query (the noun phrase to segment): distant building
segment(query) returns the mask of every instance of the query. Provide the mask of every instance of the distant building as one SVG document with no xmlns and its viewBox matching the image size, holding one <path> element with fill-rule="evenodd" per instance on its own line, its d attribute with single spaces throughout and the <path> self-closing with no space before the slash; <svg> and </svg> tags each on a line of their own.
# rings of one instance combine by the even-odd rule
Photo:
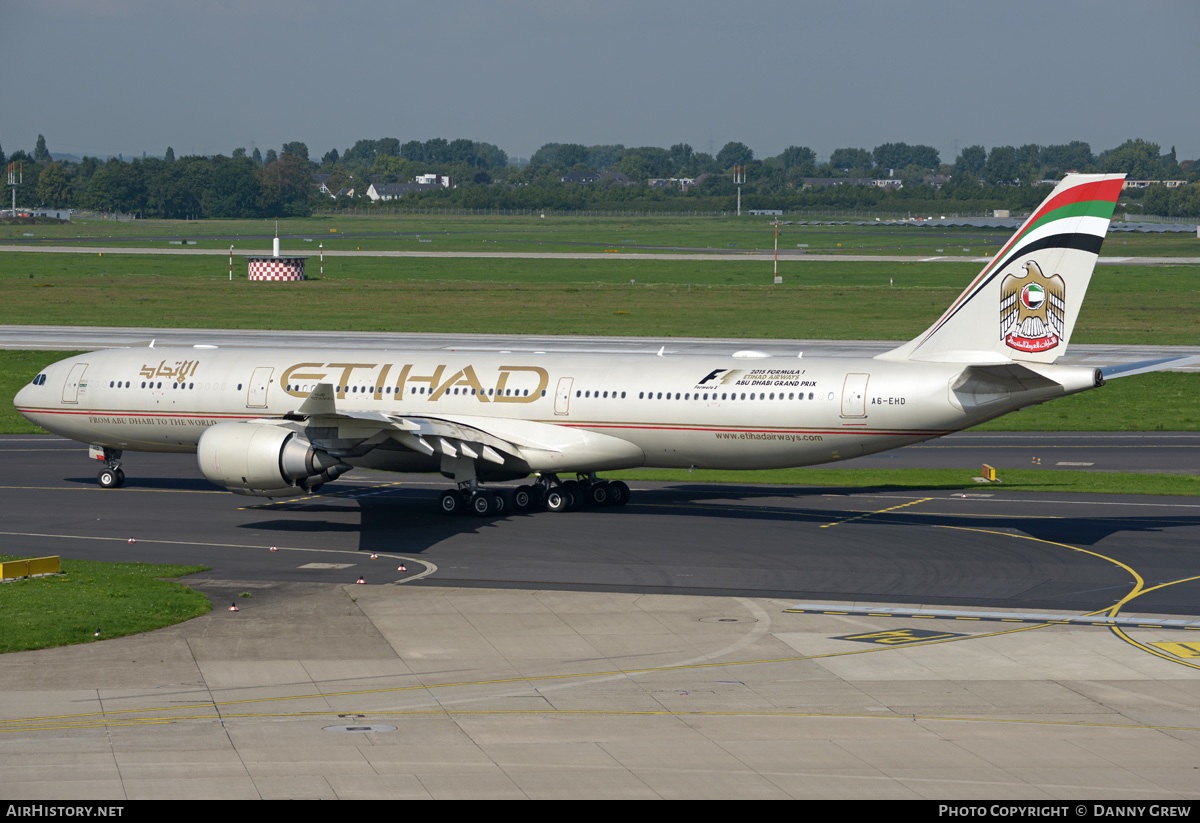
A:
<svg viewBox="0 0 1200 823">
<path fill-rule="evenodd" d="M 690 186 L 694 186 L 696 183 L 695 179 L 689 178 L 654 178 L 647 181 L 647 185 L 652 188 L 668 188 L 676 186 L 680 187 L 683 191 L 687 191 Z"/>
<path fill-rule="evenodd" d="M 751 209 L 747 211 L 751 215 L 777 215 L 781 216 L 783 213 L 783 209 Z"/>
<path fill-rule="evenodd" d="M 560 182 L 574 184 L 588 184 L 598 182 L 601 178 L 600 172 L 592 172 L 574 172 L 563 175 L 560 179 Z"/>
<path fill-rule="evenodd" d="M 319 192 L 333 198 L 345 195 L 348 192 L 350 196 L 353 196 L 353 188 L 341 187 L 336 193 L 329 188 L 328 182 L 332 175 L 325 173 L 316 173 L 312 175 L 314 185 L 318 188 Z M 353 180 L 353 175 L 350 175 L 350 179 Z"/>
<path fill-rule="evenodd" d="M 804 188 L 823 187 L 846 185 L 868 186 L 872 184 L 873 180 L 866 178 L 817 178 L 802 178 Z"/>
<path fill-rule="evenodd" d="M 1175 188 L 1186 184 L 1186 180 L 1136 180 L 1126 179 L 1123 184 L 1122 189 L 1141 189 L 1153 185 L 1162 185 L 1168 188 Z"/>
<path fill-rule="evenodd" d="M 455 188 L 456 184 L 453 177 L 445 175 L 435 174 L 426 174 L 414 176 L 414 182 L 418 184 L 438 186 L 444 188 Z"/>
<path fill-rule="evenodd" d="M 869 186 L 874 188 L 895 189 L 902 188 L 903 185 L 901 180 L 894 178 L 885 178 L 881 179 L 873 179 L 868 182 Z"/>
<path fill-rule="evenodd" d="M 432 184 L 412 183 L 372 183 L 367 192 L 367 197 L 373 201 L 386 201 L 403 197 L 410 194 L 434 190 L 440 187 Z"/>
</svg>

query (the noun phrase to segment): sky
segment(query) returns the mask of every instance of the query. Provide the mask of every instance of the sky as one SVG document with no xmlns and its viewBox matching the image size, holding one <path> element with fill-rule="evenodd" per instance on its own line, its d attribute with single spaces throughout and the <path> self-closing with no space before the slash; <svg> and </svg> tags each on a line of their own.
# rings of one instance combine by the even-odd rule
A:
<svg viewBox="0 0 1200 823">
<path fill-rule="evenodd" d="M 79 155 L 161 156 L 170 145 L 177 156 L 275 148 L 302 140 L 314 159 L 364 138 L 464 138 L 496 144 L 512 157 L 527 157 L 545 142 L 667 147 L 680 142 L 714 153 L 731 140 L 745 143 L 762 159 L 793 145 L 809 146 L 823 159 L 838 147 L 872 148 L 888 141 L 933 145 L 949 163 L 962 147 L 1087 142 L 1096 154 L 1136 136 L 1176 150 L 1179 160 L 1200 158 L 1200 112 L 1195 93 L 1200 74 L 1200 3 L 1195 0 L 990 0 L 822 0 L 748 0 L 738 3 L 699 0 L 340 0 L 336 3 L 311 0 L 0 0 L 0 148 L 32 151 L 40 133 L 51 151 Z"/>
</svg>

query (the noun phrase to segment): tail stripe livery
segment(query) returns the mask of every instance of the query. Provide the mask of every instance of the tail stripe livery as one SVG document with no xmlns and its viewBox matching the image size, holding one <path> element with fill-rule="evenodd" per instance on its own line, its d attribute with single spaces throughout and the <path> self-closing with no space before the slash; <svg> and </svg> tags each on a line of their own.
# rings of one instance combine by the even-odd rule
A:
<svg viewBox="0 0 1200 823">
<path fill-rule="evenodd" d="M 969 346 L 962 346 L 963 332 L 943 336 L 956 338 L 954 345 L 930 343 L 933 338 L 963 312 L 982 293 L 991 293 L 998 278 L 1017 263 L 1041 252 L 1038 259 L 1045 261 L 1042 267 L 1053 275 L 1060 262 L 1071 269 L 1067 280 L 1081 302 L 1121 189 L 1124 175 L 1072 175 L 1064 179 L 938 320 L 921 336 L 884 357 L 890 359 L 912 356 L 929 342 L 923 354 L 936 353 L 948 348 L 980 350 L 994 349 L 992 342 Z M 1090 256 L 1090 261 L 1064 261 L 1063 256 L 1069 249 Z"/>
</svg>

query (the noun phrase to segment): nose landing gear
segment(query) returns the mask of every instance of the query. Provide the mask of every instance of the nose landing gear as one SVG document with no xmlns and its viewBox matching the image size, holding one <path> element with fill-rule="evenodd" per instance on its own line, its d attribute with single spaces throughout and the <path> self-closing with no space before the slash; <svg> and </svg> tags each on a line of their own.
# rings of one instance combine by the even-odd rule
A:
<svg viewBox="0 0 1200 823">
<path fill-rule="evenodd" d="M 89 456 L 95 459 L 104 461 L 105 466 L 97 473 L 97 482 L 100 487 L 105 489 L 118 488 L 125 482 L 125 474 L 120 466 L 121 450 L 95 446 L 91 446 L 89 450 Z"/>
</svg>

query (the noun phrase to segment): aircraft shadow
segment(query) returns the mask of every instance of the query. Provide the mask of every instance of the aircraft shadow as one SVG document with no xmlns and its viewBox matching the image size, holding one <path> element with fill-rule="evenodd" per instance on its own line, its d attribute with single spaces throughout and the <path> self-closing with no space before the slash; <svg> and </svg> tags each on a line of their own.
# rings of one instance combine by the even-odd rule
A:
<svg viewBox="0 0 1200 823">
<path fill-rule="evenodd" d="M 590 508 L 558 514 L 530 511 L 483 517 L 464 515 L 448 517 L 436 509 L 437 494 L 428 490 L 396 489 L 379 496 L 344 499 L 346 503 L 357 503 L 361 522 L 349 529 L 327 520 L 337 531 L 360 530 L 360 551 L 380 551 L 379 538 L 393 545 L 398 533 L 403 535 L 410 551 L 419 551 L 455 535 L 480 533 L 516 519 L 553 518 L 556 524 L 583 515 L 606 518 L 653 517 L 679 517 L 745 521 L 749 524 L 772 521 L 830 523 L 853 518 L 858 525 L 896 525 L 949 526 L 977 530 L 1010 530 L 1042 540 L 1091 547 L 1117 533 L 1160 533 L 1167 530 L 1200 526 L 1200 516 L 1178 515 L 1116 516 L 1099 514 L 1082 517 L 1062 516 L 1051 506 L 1024 505 L 1021 501 L 1000 504 L 1004 508 L 983 514 L 924 514 L 916 508 L 900 513 L 879 511 L 864 516 L 862 504 L 849 511 L 838 507 L 783 505 L 767 501 L 785 498 L 791 501 L 809 500 L 831 494 L 860 496 L 874 492 L 895 491 L 892 487 L 867 488 L 807 487 L 800 491 L 793 487 L 712 486 L 708 484 L 635 491 L 635 502 L 649 505 L 617 508 Z M 282 517 L 244 524 L 243 528 L 274 529 L 282 531 L 321 530 L 317 523 Z M 296 514 L 346 513 L 350 506 L 288 500 L 285 511 Z M 913 495 L 944 490 L 941 486 L 922 489 L 904 488 Z M 942 507 L 961 503 L 953 498 L 941 498 Z M 739 505 L 718 505 L 723 501 L 737 501 Z M 270 510 L 280 511 L 277 503 Z"/>
<path fill-rule="evenodd" d="M 431 582 L 480 585 L 520 585 L 517 576 L 554 588 L 835 599 L 952 606 L 967 604 L 997 608 L 1100 610 L 1131 591 L 1134 579 L 1122 563 L 1141 574 L 1148 586 L 1192 576 L 1200 551 L 1180 548 L 1200 544 L 1200 517 L 1163 514 L 1062 516 L 1061 509 L 1031 500 L 998 503 L 996 509 L 979 509 L 979 502 L 941 497 L 922 505 L 937 507 L 924 514 L 917 505 L 888 513 L 886 501 L 855 501 L 849 510 L 838 500 L 822 506 L 822 494 L 863 494 L 861 489 L 694 485 L 636 491 L 633 505 L 554 514 L 538 511 L 488 517 L 446 516 L 437 509 L 437 491 L 396 487 L 384 493 L 345 499 L 355 507 L 299 500 L 271 509 L 269 518 L 245 523 L 240 528 L 290 534 L 356 535 L 359 552 L 398 553 L 418 557 L 435 549 L 439 566 L 450 555 L 459 571 Z M 1135 610 L 1195 615 L 1198 583 L 1184 583 L 1138 598 Z M 1165 534 L 1165 540 L 1143 540 L 1138 535 Z M 950 508 L 961 503 L 972 508 L 958 515 Z"/>
</svg>

